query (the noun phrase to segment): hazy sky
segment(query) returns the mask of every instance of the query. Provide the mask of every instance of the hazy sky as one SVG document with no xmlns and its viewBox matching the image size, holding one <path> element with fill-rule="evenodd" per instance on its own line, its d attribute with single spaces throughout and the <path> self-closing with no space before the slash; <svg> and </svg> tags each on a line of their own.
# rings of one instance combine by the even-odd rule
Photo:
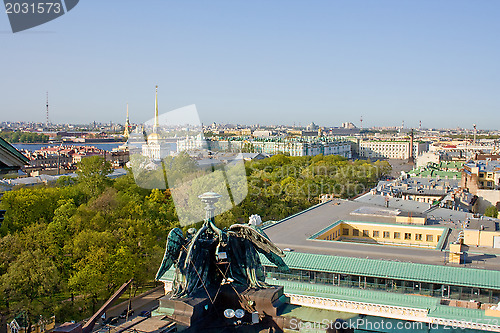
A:
<svg viewBox="0 0 500 333">
<path fill-rule="evenodd" d="M 474 122 L 481 128 L 500 128 L 500 0 L 469 1 L 451 0 L 344 0 L 306 1 L 278 0 L 142 1 L 82 0 L 73 10 L 58 19 L 25 32 L 12 34 L 6 13 L 0 13 L 0 121 L 45 121 L 45 92 L 49 91 L 51 121 L 80 123 L 101 122 L 124 122 L 127 101 L 132 122 L 142 122 L 152 117 L 154 110 L 154 86 L 159 84 L 159 113 L 195 103 L 203 123 L 290 124 L 305 125 L 313 121 L 322 126 L 337 126 L 349 120 L 357 125 L 362 114 L 364 126 L 400 125 L 404 118 L 406 126 L 417 126 L 420 119 L 424 127 L 471 127 Z"/>
</svg>

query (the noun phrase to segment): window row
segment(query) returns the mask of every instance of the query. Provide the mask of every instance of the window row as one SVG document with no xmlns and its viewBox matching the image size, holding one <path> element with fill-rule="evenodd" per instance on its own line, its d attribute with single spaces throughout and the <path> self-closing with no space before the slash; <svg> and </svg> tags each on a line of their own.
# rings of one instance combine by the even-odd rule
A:
<svg viewBox="0 0 500 333">
<path fill-rule="evenodd" d="M 413 233 L 404 233 L 404 240 L 409 240 L 424 241 L 423 234 L 419 233 L 411 234 Z M 426 242 L 434 242 L 434 235 L 426 234 L 425 239 Z M 401 232 L 392 232 L 392 239 L 401 239 Z M 380 238 L 380 231 L 374 230 L 371 233 L 371 237 L 376 238 Z M 387 231 L 382 231 L 383 238 L 390 239 L 391 237 L 391 232 Z M 342 236 L 350 236 L 350 230 L 346 228 L 342 228 Z M 356 229 L 352 229 L 352 236 L 359 237 L 360 235 L 360 230 Z M 370 237 L 370 230 L 362 230 L 362 237 Z M 439 241 L 439 235 L 436 240 Z"/>
<path fill-rule="evenodd" d="M 423 295 L 447 299 L 466 300 L 473 300 L 485 303 L 492 303 L 497 304 L 500 300 L 500 290 L 495 290 L 483 288 L 475 288 L 417 281 L 412 281 L 384 278 L 380 278 L 347 274 L 310 271 L 305 270 L 291 269 L 290 273 L 282 273 L 275 267 L 269 266 L 265 266 L 266 276 L 272 279 L 311 283 L 336 286 L 341 287 L 367 289 L 399 293 L 403 293 Z"/>
</svg>

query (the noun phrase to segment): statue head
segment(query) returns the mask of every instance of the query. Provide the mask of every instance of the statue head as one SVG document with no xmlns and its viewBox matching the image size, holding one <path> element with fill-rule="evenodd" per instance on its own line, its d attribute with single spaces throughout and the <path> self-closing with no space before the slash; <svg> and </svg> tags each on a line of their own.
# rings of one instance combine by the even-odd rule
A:
<svg viewBox="0 0 500 333">
<path fill-rule="evenodd" d="M 197 233 L 197 229 L 192 227 L 193 228 L 189 228 L 186 233 L 186 238 L 188 239 L 192 239 L 195 235 Z"/>
</svg>

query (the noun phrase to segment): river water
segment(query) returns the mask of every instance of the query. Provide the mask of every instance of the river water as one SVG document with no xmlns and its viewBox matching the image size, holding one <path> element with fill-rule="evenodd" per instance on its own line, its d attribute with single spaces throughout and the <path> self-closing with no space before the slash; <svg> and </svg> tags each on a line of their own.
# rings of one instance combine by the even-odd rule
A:
<svg viewBox="0 0 500 333">
<path fill-rule="evenodd" d="M 106 151 L 111 151 L 116 148 L 123 144 L 123 142 L 111 142 L 109 143 L 81 143 L 63 144 L 64 147 L 75 146 L 93 146 L 97 148 L 102 149 Z M 52 147 L 61 146 L 61 144 L 47 144 L 49 143 L 41 144 L 20 144 L 16 143 L 11 145 L 20 150 L 27 150 L 32 152 L 40 149 L 43 147 Z"/>
</svg>

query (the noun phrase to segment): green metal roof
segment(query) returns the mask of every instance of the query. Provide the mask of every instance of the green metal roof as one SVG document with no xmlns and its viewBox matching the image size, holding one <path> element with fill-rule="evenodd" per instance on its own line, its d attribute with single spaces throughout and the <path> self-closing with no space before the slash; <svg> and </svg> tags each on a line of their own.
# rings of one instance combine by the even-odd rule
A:
<svg viewBox="0 0 500 333">
<path fill-rule="evenodd" d="M 409 174 L 420 177 L 436 177 L 438 176 L 443 177 L 454 178 L 456 177 L 457 179 L 461 177 L 461 172 L 453 171 L 444 171 L 432 169 L 415 169 L 409 172 Z"/>
<path fill-rule="evenodd" d="M 287 252 L 284 261 L 291 269 L 298 269 L 316 271 L 366 276 L 432 283 L 484 288 L 500 290 L 500 271 L 467 268 L 436 265 L 431 265 L 403 262 L 397 262 L 381 260 L 334 256 L 304 253 L 294 252 Z M 261 259 L 263 264 L 269 266 L 274 266 L 262 254 Z"/>
<path fill-rule="evenodd" d="M 454 177 L 459 178 L 461 177 L 461 172 L 453 171 L 444 171 L 438 170 L 440 171 L 434 171 L 432 172 L 432 176 L 436 176 L 452 178 Z"/>
<path fill-rule="evenodd" d="M 456 169 L 463 167 L 464 162 L 450 161 L 442 161 L 436 166 L 441 169 L 450 168 L 458 168 Z"/>
<path fill-rule="evenodd" d="M 498 317 L 485 316 L 485 311 L 480 309 L 472 309 L 457 307 L 450 306 L 438 304 L 435 308 L 430 308 L 428 316 L 432 317 L 448 319 L 455 320 L 463 320 L 481 323 L 488 324 L 495 324 L 495 319 L 498 324 Z"/>
<path fill-rule="evenodd" d="M 496 317 L 486 316 L 484 310 L 455 307 L 440 304 L 440 298 L 389 292 L 366 289 L 339 287 L 331 285 L 317 284 L 311 283 L 267 278 L 266 282 L 271 285 L 277 285 L 285 287 L 285 293 L 290 294 L 302 295 L 359 302 L 408 307 L 427 310 L 430 317 L 457 320 L 466 320 L 476 321 L 483 318 L 485 324 Z M 161 281 L 172 281 L 174 277 L 174 269 L 172 268 L 162 276 Z"/>
<path fill-rule="evenodd" d="M 28 158 L 25 156 L 18 150 L 9 143 L 2 138 L 0 136 L 0 149 L 3 149 L 7 151 L 12 155 L 24 162 L 27 163 L 29 162 Z"/>
<path fill-rule="evenodd" d="M 425 167 L 416 168 L 410 171 L 409 174 L 414 175 L 420 177 L 434 177 L 441 176 L 439 177 L 457 178 L 461 178 L 461 171 L 457 171 L 445 170 L 448 169 L 457 169 L 462 168 L 463 162 L 440 162 L 439 164 L 433 163 Z"/>
<path fill-rule="evenodd" d="M 432 297 L 419 296 L 373 290 L 356 288 L 337 287 L 332 285 L 315 284 L 303 282 L 268 279 L 265 282 L 272 285 L 279 285 L 284 287 L 285 293 L 292 294 L 313 296 L 334 299 L 338 299 L 350 301 L 363 302 L 409 307 L 423 309 L 427 309 L 432 307 L 436 307 L 439 303 L 440 299 Z"/>
<path fill-rule="evenodd" d="M 302 282 L 281 280 L 266 279 L 267 284 L 283 286 L 285 293 L 290 294 L 313 296 L 325 298 L 368 303 L 372 303 L 428 310 L 428 315 L 431 317 L 456 320 L 469 320 L 487 319 L 491 320 L 496 317 L 485 316 L 485 310 L 454 307 L 440 304 L 440 298 L 405 294 L 355 288 L 348 288 Z"/>
</svg>

